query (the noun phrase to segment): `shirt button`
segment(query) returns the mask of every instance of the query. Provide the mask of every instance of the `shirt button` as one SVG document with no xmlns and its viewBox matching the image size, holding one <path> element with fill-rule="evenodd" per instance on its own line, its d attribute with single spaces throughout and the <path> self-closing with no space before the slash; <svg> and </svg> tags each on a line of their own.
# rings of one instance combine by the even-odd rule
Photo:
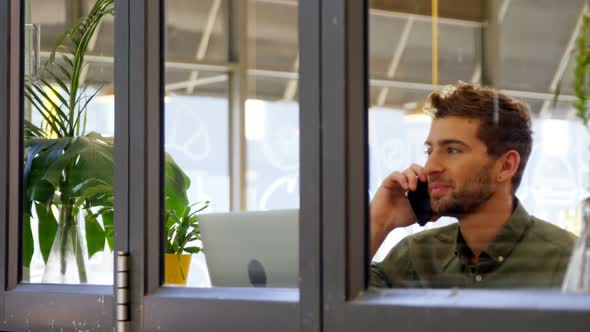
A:
<svg viewBox="0 0 590 332">
<path fill-rule="evenodd" d="M 504 257 L 503 256 L 499 256 L 498 259 L 499 262 L 503 262 L 504 261 Z"/>
<path fill-rule="evenodd" d="M 475 280 L 478 282 L 482 281 L 482 276 L 480 275 L 476 275 Z"/>
</svg>

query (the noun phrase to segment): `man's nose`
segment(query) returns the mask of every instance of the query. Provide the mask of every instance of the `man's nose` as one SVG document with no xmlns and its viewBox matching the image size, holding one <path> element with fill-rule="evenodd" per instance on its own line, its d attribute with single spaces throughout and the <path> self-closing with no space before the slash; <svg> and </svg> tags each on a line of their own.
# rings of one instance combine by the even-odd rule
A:
<svg viewBox="0 0 590 332">
<path fill-rule="evenodd" d="M 435 153 L 432 153 L 428 158 L 424 166 L 424 170 L 427 176 L 429 176 L 440 173 L 444 170 L 444 167 L 441 161 L 436 157 Z"/>
</svg>

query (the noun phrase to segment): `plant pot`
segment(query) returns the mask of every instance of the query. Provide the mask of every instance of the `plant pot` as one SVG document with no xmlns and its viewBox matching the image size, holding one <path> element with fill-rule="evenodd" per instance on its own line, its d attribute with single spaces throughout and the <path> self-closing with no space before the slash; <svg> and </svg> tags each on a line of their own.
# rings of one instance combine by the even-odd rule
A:
<svg viewBox="0 0 590 332">
<path fill-rule="evenodd" d="M 165 253 L 165 284 L 170 285 L 179 285 L 186 286 L 192 255 L 193 254 L 182 254 L 179 256 L 176 254 Z"/>
</svg>

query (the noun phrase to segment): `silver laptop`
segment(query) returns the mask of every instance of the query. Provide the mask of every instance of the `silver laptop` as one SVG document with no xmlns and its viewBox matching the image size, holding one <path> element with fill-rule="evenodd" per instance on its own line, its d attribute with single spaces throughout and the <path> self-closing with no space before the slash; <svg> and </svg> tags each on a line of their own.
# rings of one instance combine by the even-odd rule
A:
<svg viewBox="0 0 590 332">
<path fill-rule="evenodd" d="M 220 287 L 298 287 L 298 278 L 299 266 L 298 255 L 299 251 L 298 244 L 299 238 L 298 209 L 280 210 L 224 213 L 204 214 L 199 216 L 201 235 L 207 264 L 212 286 Z"/>
</svg>

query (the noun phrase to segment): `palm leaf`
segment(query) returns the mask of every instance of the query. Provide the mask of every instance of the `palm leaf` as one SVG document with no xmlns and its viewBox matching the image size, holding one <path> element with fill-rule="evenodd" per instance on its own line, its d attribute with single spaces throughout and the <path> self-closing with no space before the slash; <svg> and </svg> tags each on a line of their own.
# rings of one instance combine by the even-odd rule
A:
<svg viewBox="0 0 590 332">
<path fill-rule="evenodd" d="M 88 16 L 82 18 L 68 30 L 58 38 L 46 62 L 41 68 L 36 78 L 27 77 L 25 93 L 27 98 L 40 113 L 47 124 L 58 137 L 73 137 L 77 135 L 84 135 L 84 130 L 77 132 L 80 126 L 80 119 L 86 111 L 89 102 L 95 97 L 96 93 L 85 99 L 79 98 L 81 82 L 80 77 L 85 65 L 84 58 L 89 43 L 98 25 L 104 16 L 114 14 L 114 0 L 97 0 Z M 45 89 L 50 91 L 61 101 L 60 106 L 47 94 Z M 65 65 L 60 64 L 57 60 L 58 54 Z M 52 84 L 59 85 L 62 91 L 57 90 Z M 51 105 L 52 110 L 45 106 L 45 102 Z"/>
<path fill-rule="evenodd" d="M 87 113 L 85 112 L 86 108 L 88 105 L 100 91 L 100 89 L 98 89 L 88 97 L 86 99 L 82 105 L 81 103 L 81 106 L 76 115 L 74 123 L 74 127 L 78 128 L 78 127 L 80 123 L 80 119 L 83 115 L 85 117 Z M 85 122 L 82 126 L 82 128 L 85 128 Z"/>
<path fill-rule="evenodd" d="M 47 108 L 43 102 L 43 98 L 38 95 L 34 90 L 38 90 L 34 84 L 30 86 L 25 86 L 25 96 L 38 111 L 43 118 L 51 129 L 57 134 L 58 133 L 65 132 L 67 129 L 59 118 L 52 114 L 51 110 Z"/>
<path fill-rule="evenodd" d="M 24 135 L 25 139 L 31 138 L 35 138 L 44 137 L 44 133 L 42 129 L 28 121 L 29 120 L 24 120 Z"/>
<path fill-rule="evenodd" d="M 62 92 L 58 90 L 46 80 L 41 78 L 40 81 L 54 94 L 56 98 L 58 98 L 62 105 L 67 106 L 68 104 L 67 100 L 66 99 L 62 94 Z M 62 80 L 57 79 L 54 81 L 58 82 Z M 56 110 L 57 110 L 61 109 L 60 108 L 59 106 Z M 64 118 L 65 120 L 65 114 L 63 114 Z M 58 83 L 58 85 L 60 85 L 61 86 L 62 85 Z"/>
</svg>

